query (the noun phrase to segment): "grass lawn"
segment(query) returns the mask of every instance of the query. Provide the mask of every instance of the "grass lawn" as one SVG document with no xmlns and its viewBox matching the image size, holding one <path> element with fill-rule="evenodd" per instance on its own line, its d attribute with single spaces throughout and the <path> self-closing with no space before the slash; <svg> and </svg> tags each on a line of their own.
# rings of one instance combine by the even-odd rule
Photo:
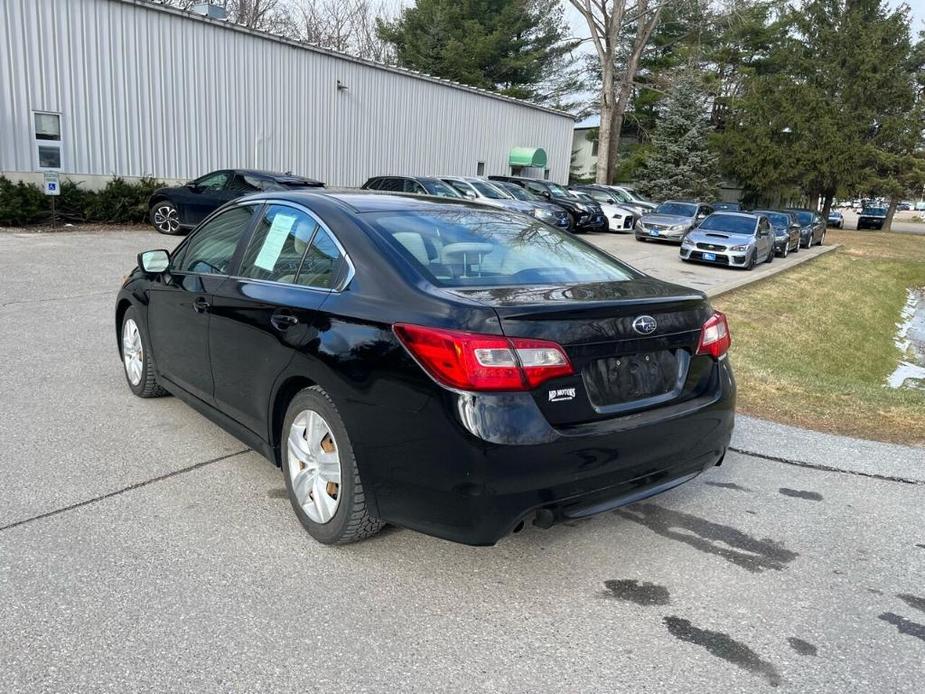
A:
<svg viewBox="0 0 925 694">
<path fill-rule="evenodd" d="M 827 231 L 827 243 L 840 243 L 843 248 L 796 268 L 716 298 L 712 303 L 729 317 L 733 341 L 731 356 L 737 381 L 739 411 L 760 417 L 813 429 L 871 439 L 925 446 L 925 391 L 912 389 L 894 390 L 883 385 L 901 357 L 893 341 L 909 287 L 925 287 L 925 236 L 873 232 Z"/>
</svg>

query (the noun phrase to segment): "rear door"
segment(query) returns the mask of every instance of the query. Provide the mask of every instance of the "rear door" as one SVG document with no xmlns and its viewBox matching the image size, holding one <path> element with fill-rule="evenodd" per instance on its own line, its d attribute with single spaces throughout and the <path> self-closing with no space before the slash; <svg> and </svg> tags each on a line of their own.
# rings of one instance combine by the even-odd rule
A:
<svg viewBox="0 0 925 694">
<path fill-rule="evenodd" d="M 253 205 L 242 205 L 224 211 L 201 226 L 173 253 L 169 270 L 161 276 L 160 282 L 152 286 L 148 296 L 148 328 L 159 373 L 200 399 L 212 403 L 213 383 L 209 360 L 209 325 L 213 291 L 224 282 L 257 208 Z"/>
<path fill-rule="evenodd" d="M 304 208 L 290 203 L 271 202 L 261 211 L 236 273 L 215 290 L 210 328 L 210 352 L 216 405 L 224 412 L 259 435 L 266 436 L 269 397 L 277 378 L 289 363 L 295 351 L 311 351 L 317 344 L 319 331 L 326 329 L 321 308 L 331 293 L 340 289 L 348 276 L 349 262 L 338 243 L 317 217 Z"/>
</svg>

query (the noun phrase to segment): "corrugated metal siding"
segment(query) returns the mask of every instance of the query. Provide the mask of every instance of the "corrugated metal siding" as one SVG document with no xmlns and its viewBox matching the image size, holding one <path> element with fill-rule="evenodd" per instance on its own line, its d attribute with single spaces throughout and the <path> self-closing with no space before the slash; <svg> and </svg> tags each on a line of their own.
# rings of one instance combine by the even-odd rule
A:
<svg viewBox="0 0 925 694">
<path fill-rule="evenodd" d="M 508 173 L 507 154 L 513 146 L 538 146 L 547 149 L 551 179 L 568 179 L 573 122 L 569 117 L 257 36 L 148 6 L 117 0 L 0 0 L 0 129 L 0 171 L 30 172 L 35 168 L 31 113 L 37 109 L 62 113 L 64 172 L 76 174 L 191 178 L 216 168 L 244 166 L 301 173 L 337 185 L 358 185 L 375 174 L 475 174 L 478 160 L 486 162 L 486 173 Z M 338 92 L 337 79 L 349 88 Z"/>
</svg>

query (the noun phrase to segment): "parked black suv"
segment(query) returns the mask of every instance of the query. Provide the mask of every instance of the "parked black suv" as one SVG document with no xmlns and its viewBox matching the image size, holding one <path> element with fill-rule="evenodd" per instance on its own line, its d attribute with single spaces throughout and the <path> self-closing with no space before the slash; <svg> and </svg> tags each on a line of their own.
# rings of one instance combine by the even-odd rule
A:
<svg viewBox="0 0 925 694">
<path fill-rule="evenodd" d="M 550 181 L 525 177 L 493 175 L 488 180 L 511 182 L 518 185 L 566 209 L 572 218 L 572 228 L 575 232 L 596 231 L 606 231 L 608 227 L 608 222 L 600 207 L 597 203 L 580 201 L 570 195 L 566 188 Z"/>
<path fill-rule="evenodd" d="M 149 220 L 160 233 L 174 235 L 191 229 L 220 206 L 233 199 L 256 192 L 267 192 L 324 187 L 322 182 L 286 173 L 278 173 L 246 169 L 216 170 L 181 186 L 161 188 L 155 191 L 149 199 Z"/>
</svg>

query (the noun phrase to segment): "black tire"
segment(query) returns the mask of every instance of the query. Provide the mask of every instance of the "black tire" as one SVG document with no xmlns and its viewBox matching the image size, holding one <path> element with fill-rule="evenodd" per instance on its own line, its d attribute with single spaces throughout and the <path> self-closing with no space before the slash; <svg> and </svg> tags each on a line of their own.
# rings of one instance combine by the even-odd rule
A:
<svg viewBox="0 0 925 694">
<path fill-rule="evenodd" d="M 149 220 L 156 230 L 160 233 L 167 235 L 178 235 L 182 233 L 182 229 L 180 225 L 179 213 L 175 205 L 171 202 L 167 200 L 160 200 L 151 205 L 149 212 Z"/>
<path fill-rule="evenodd" d="M 166 390 L 157 384 L 154 363 L 149 341 L 142 323 L 138 318 L 135 307 L 130 307 L 123 316 L 119 334 L 120 354 L 122 358 L 123 370 L 128 386 L 135 395 L 142 398 L 161 397 L 168 394 Z M 130 376 L 125 354 L 126 347 L 125 334 L 126 326 L 131 320 L 137 328 L 139 338 L 141 342 L 141 374 L 137 383 L 133 383 Z"/>
<path fill-rule="evenodd" d="M 304 389 L 295 395 L 289 405 L 280 435 L 281 449 L 281 467 L 286 488 L 294 511 L 300 522 L 314 539 L 324 544 L 335 545 L 351 543 L 374 535 L 380 531 L 384 523 L 370 514 L 349 436 L 336 406 L 324 390 L 317 386 Z M 306 410 L 312 410 L 321 415 L 330 427 L 337 442 L 338 455 L 340 460 L 340 484 L 337 491 L 338 506 L 330 520 L 325 523 L 314 522 L 303 510 L 293 490 L 289 467 L 290 459 L 286 445 L 290 429 L 297 415 Z"/>
<path fill-rule="evenodd" d="M 753 250 L 749 256 L 749 260 L 745 268 L 746 271 L 751 271 L 755 266 L 757 262 L 757 251 Z"/>
<path fill-rule="evenodd" d="M 775 255 L 775 251 L 773 245 L 770 248 L 766 258 L 764 262 L 767 264 L 769 264 L 773 262 Z"/>
<path fill-rule="evenodd" d="M 782 259 L 786 259 L 788 257 L 790 250 L 790 242 L 788 238 L 784 245 L 783 250 L 781 254 Z"/>
</svg>

